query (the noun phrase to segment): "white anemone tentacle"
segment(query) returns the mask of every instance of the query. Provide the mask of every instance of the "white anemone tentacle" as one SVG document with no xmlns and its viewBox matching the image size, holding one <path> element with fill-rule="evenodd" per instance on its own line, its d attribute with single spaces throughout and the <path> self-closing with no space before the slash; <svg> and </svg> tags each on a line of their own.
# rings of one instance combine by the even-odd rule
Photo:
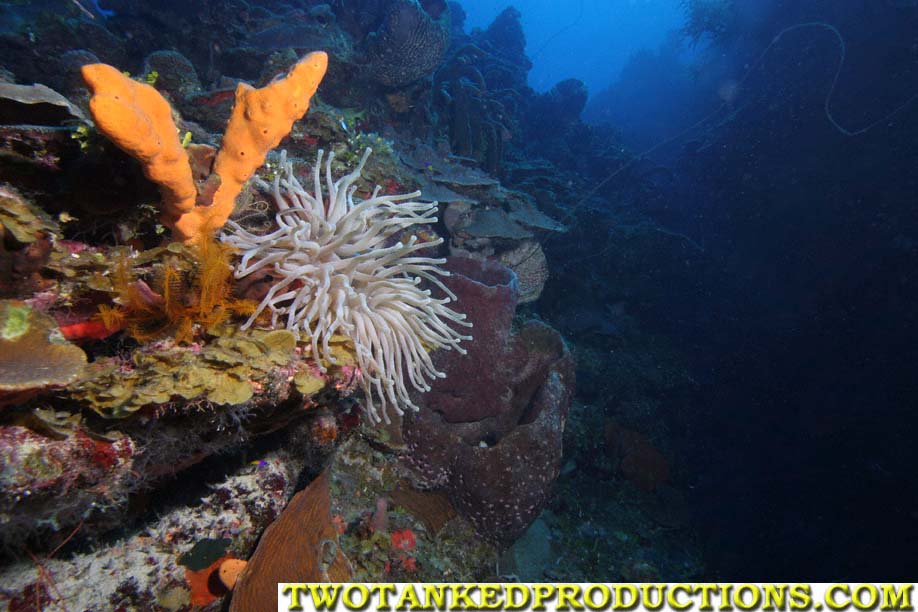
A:
<svg viewBox="0 0 918 612">
<path fill-rule="evenodd" d="M 309 193 L 295 175 L 284 150 L 281 154 L 279 172 L 270 185 L 261 180 L 258 185 L 275 196 L 277 229 L 263 235 L 255 234 L 230 221 L 222 239 L 241 253 L 241 260 L 234 270 L 236 279 L 260 272 L 277 279 L 243 328 L 249 328 L 264 311 L 271 312 L 272 326 L 282 324 L 299 335 L 307 336 L 318 365 L 335 364 L 329 342 L 334 333 L 348 337 L 354 345 L 366 413 L 372 422 L 389 421 L 388 410 L 401 414 L 407 409 L 418 410 L 409 395 L 411 391 L 429 391 L 429 380 L 445 376 L 435 368 L 428 352 L 441 347 L 465 353 L 459 342 L 472 339 L 456 330 L 456 326 L 472 327 L 462 314 L 446 306 L 457 299 L 439 278 L 450 274 L 439 267 L 446 260 L 424 256 L 420 250 L 443 242 L 419 243 L 416 238 L 391 244 L 392 237 L 413 226 L 437 222 L 437 204 L 414 201 L 421 194 L 383 195 L 377 185 L 368 199 L 356 197 L 357 182 L 372 150 L 368 148 L 353 171 L 335 180 L 331 168 L 334 154 L 319 150 L 312 174 L 313 193 Z M 426 285 L 438 287 L 447 297 L 434 299 Z"/>
</svg>

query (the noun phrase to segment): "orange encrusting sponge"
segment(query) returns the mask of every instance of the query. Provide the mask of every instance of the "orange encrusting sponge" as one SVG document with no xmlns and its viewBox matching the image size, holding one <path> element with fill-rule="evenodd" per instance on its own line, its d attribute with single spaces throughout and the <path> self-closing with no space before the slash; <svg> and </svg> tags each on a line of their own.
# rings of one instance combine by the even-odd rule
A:
<svg viewBox="0 0 918 612">
<path fill-rule="evenodd" d="M 210 202 L 204 194 L 199 196 L 187 154 L 181 144 L 169 105 L 153 87 L 134 81 L 107 64 L 94 64 L 82 66 L 83 77 L 93 93 L 90 109 L 98 129 L 124 151 L 142 163 L 145 175 L 159 186 L 163 197 L 163 223 L 173 230 L 173 237 L 189 244 L 222 227 L 233 211 L 235 200 L 245 183 L 264 162 L 266 156 L 290 131 L 294 122 L 304 115 L 327 69 L 328 59 L 325 52 L 313 52 L 304 57 L 285 76 L 260 89 L 244 84 L 237 85 L 235 104 L 213 170 L 218 186 Z"/>
</svg>

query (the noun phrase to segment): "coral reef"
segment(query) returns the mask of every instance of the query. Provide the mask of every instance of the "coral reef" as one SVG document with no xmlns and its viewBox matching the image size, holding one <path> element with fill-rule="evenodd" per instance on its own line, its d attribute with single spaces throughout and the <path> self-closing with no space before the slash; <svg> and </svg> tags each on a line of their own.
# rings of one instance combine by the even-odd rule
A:
<svg viewBox="0 0 918 612">
<path fill-rule="evenodd" d="M 294 487 L 296 476 L 303 466 L 303 454 L 295 450 L 303 438 L 293 434 L 287 441 L 291 446 L 256 456 L 254 462 L 222 461 L 232 466 L 228 474 L 212 483 L 210 492 L 194 497 L 191 503 L 164 508 L 160 515 L 132 533 L 104 541 L 93 549 L 43 558 L 38 565 L 31 559 L 5 565 L 0 571 L 3 585 L 0 589 L 0 600 L 12 609 L 48 609 L 65 606 L 69 609 L 107 609 L 182 610 L 194 602 L 202 610 L 219 610 L 226 589 L 216 589 L 206 574 L 203 581 L 194 579 L 194 571 L 206 568 L 223 556 L 248 557 L 262 530 L 279 515 Z"/>
<path fill-rule="evenodd" d="M 51 251 L 27 278 L 15 267 L 8 281 L 8 292 L 36 291 L 27 301 L 3 300 L 0 399 L 5 406 L 0 430 L 7 436 L 9 464 L 21 470 L 16 490 L 29 491 L 27 502 L 4 506 L 0 542 L 18 548 L 52 541 L 51 535 L 81 524 L 80 537 L 89 537 L 112 528 L 128 513 L 130 497 L 208 458 L 316 413 L 318 406 L 334 405 L 356 387 L 356 367 L 350 350 L 335 339 L 330 346 L 336 364 L 318 364 L 288 331 L 241 330 L 226 310 L 231 270 L 216 244 L 191 247 L 176 243 L 139 253 L 129 248 L 100 248 L 65 240 L 51 240 L 58 227 L 26 207 L 11 207 L 3 225 L 24 238 L 46 236 Z M 91 470 L 92 452 L 105 462 L 107 449 L 116 441 L 124 447 L 116 468 Z M 55 481 L 53 466 L 72 464 L 74 471 Z M 37 471 L 22 469 L 23 463 L 50 466 Z M 119 332 L 122 326 L 143 343 L 138 344 Z M 68 488 L 67 503 L 60 503 L 61 487 Z M 201 249 L 210 248 L 215 257 L 201 257 Z M 178 323 L 168 326 L 170 312 Z M 65 339 L 81 343 L 83 350 Z"/>
<path fill-rule="evenodd" d="M 27 120 L 38 125 L 51 125 L 60 124 L 64 121 L 83 118 L 83 113 L 79 108 L 63 96 L 45 85 L 37 84 L 29 86 L 10 83 L 0 83 L 0 123 L 8 124 L 23 123 Z"/>
<path fill-rule="evenodd" d="M 549 274 L 548 262 L 539 240 L 556 233 L 566 232 L 567 228 L 540 210 L 533 197 L 524 192 L 508 189 L 487 174 L 463 164 L 468 161 L 455 156 L 442 156 L 429 147 L 418 144 L 412 150 L 403 152 L 400 157 L 405 164 L 425 173 L 418 178 L 424 197 L 437 200 L 444 208 L 442 216 L 443 223 L 450 237 L 449 245 L 451 254 L 480 259 L 495 258 L 515 271 L 520 285 L 520 304 L 538 300 Z"/>
<path fill-rule="evenodd" d="M 103 513 L 125 503 L 127 495 L 137 479 L 133 470 L 134 456 L 139 450 L 128 436 L 114 434 L 107 439 L 90 437 L 84 428 L 58 439 L 49 438 L 46 433 L 37 433 L 26 426 L 0 426 L 0 482 L 5 493 L 0 502 L 0 541 L 12 542 L 17 536 L 40 529 L 57 531 L 75 525 L 97 513 Z"/>
<path fill-rule="evenodd" d="M 341 550 L 352 568 L 352 581 L 374 578 L 409 581 L 476 580 L 490 575 L 495 554 L 494 546 L 477 535 L 470 523 L 456 513 L 448 499 L 440 494 L 413 490 L 403 479 L 403 470 L 394 441 L 383 429 L 362 427 L 360 436 L 353 436 L 344 441 L 326 469 L 331 492 L 331 512 Z"/>
<path fill-rule="evenodd" d="M 173 50 L 160 50 L 147 55 L 145 59 L 142 74 L 155 84 L 157 90 L 167 94 L 172 100 L 181 102 L 201 92 L 202 86 L 193 64 L 182 54 Z"/>
<path fill-rule="evenodd" d="M 31 284 L 41 286 L 41 281 L 36 275 L 48 258 L 50 249 L 50 238 L 58 229 L 58 224 L 43 210 L 21 196 L 16 190 L 4 185 L 0 185 L 0 296 L 15 296 L 14 287 L 18 284 Z"/>
<path fill-rule="evenodd" d="M 312 372 L 298 359 L 294 335 L 286 330 L 238 332 L 226 329 L 206 345 L 189 350 L 165 341 L 151 348 L 137 350 L 127 359 L 99 359 L 88 369 L 84 378 L 71 392 L 73 398 L 86 403 L 95 411 L 106 418 L 122 418 L 146 407 L 167 404 L 177 398 L 192 400 L 214 406 L 241 405 L 251 401 L 264 402 L 266 396 L 275 401 L 289 395 L 292 390 L 303 390 L 309 396 L 317 390 L 312 381 L 321 389 L 326 384 L 319 374 Z M 340 352 L 337 371 L 350 367 Z"/>
<path fill-rule="evenodd" d="M 0 378 L 0 485 L 9 494 L 0 501 L 0 604 L 15 609 L 211 610 L 252 608 L 293 568 L 306 580 L 409 581 L 543 579 L 690 575 L 699 566 L 678 551 L 689 515 L 677 483 L 685 476 L 660 418 L 691 383 L 677 358 L 639 329 L 632 290 L 654 247 L 626 196 L 610 208 L 602 177 L 630 159 L 616 136 L 582 124 L 583 84 L 569 80 L 540 96 L 525 86 L 529 67 L 519 12 L 508 7 L 489 28 L 466 33 L 460 4 L 441 0 L 332 0 L 326 4 L 162 0 L 155 3 L 62 3 L 0 3 Z M 584 250 L 596 246 L 597 264 L 571 267 L 570 249 Z M 309 551 L 298 566 L 276 551 L 293 540 Z M 604 285 L 595 270 L 629 272 L 621 287 Z M 592 221 L 608 239 L 613 258 L 589 231 Z M 579 402 L 572 405 L 576 354 Z"/>
</svg>

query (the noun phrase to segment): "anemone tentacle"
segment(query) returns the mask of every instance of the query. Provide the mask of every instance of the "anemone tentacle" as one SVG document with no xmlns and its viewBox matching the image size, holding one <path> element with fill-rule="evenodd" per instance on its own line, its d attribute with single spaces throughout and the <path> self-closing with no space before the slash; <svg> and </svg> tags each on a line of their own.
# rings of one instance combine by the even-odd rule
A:
<svg viewBox="0 0 918 612">
<path fill-rule="evenodd" d="M 414 239 L 389 245 L 389 238 L 413 226 L 437 222 L 437 204 L 413 201 L 421 192 L 398 195 L 381 195 L 378 185 L 367 199 L 355 198 L 356 183 L 372 150 L 368 148 L 353 171 L 335 180 L 330 167 L 335 156 L 319 150 L 313 172 L 314 193 L 309 193 L 295 176 L 285 151 L 281 153 L 280 169 L 271 185 L 259 180 L 261 187 L 275 196 L 277 229 L 259 236 L 230 221 L 222 239 L 240 251 L 241 259 L 234 272 L 237 279 L 259 272 L 266 273 L 277 280 L 243 328 L 249 328 L 265 310 L 271 312 L 273 326 L 283 321 L 289 330 L 308 336 L 316 361 L 335 364 L 328 342 L 334 334 L 343 334 L 353 342 L 368 418 L 389 421 L 388 408 L 401 415 L 405 409 L 418 410 L 410 398 L 410 390 L 429 391 L 427 380 L 445 376 L 436 369 L 427 351 L 443 348 L 466 352 L 459 343 L 472 337 L 459 333 L 454 326 L 472 327 L 462 314 L 446 306 L 456 299 L 439 278 L 450 274 L 439 267 L 446 260 L 422 255 L 419 250 L 442 243 L 442 239 L 422 244 Z M 433 297 L 425 282 L 444 291 L 446 298 Z"/>
</svg>

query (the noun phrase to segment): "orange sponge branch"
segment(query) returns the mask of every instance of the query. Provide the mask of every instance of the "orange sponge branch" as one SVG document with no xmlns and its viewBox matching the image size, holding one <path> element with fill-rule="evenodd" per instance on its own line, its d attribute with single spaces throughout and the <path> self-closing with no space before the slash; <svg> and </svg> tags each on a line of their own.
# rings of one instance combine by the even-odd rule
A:
<svg viewBox="0 0 918 612">
<path fill-rule="evenodd" d="M 208 184 L 217 184 L 216 189 L 199 190 L 194 180 L 188 156 L 181 144 L 169 104 L 153 87 L 134 81 L 107 64 L 83 65 L 82 74 L 93 95 L 90 109 L 98 129 L 120 148 L 140 162 L 147 177 L 159 186 L 163 199 L 163 223 L 172 229 L 174 238 L 187 243 L 195 242 L 223 226 L 233 211 L 236 199 L 245 183 L 264 162 L 266 156 L 290 131 L 294 122 L 304 115 L 327 69 L 328 58 L 325 52 L 313 52 L 304 57 L 285 76 L 260 89 L 242 83 L 237 87 L 235 104 Z"/>
<path fill-rule="evenodd" d="M 90 101 L 90 110 L 98 129 L 120 148 L 140 162 L 146 176 L 160 187 L 165 209 L 176 214 L 188 212 L 194 207 L 197 194 L 188 157 L 178 137 L 170 106 L 157 90 L 149 85 L 135 81 L 107 64 L 91 64 L 82 67 L 82 74 L 93 95 Z"/>
<path fill-rule="evenodd" d="M 258 90 L 242 82 L 237 86 L 233 110 L 214 164 L 214 173 L 220 178 L 210 206 L 199 206 L 188 215 L 182 216 L 175 224 L 175 229 L 184 236 L 200 227 L 216 230 L 223 226 L 233 211 L 235 200 L 245 183 L 264 162 L 267 154 L 289 134 L 294 122 L 303 117 L 327 69 L 328 59 L 325 52 L 313 52 L 301 59 L 284 78 L 278 79 Z"/>
</svg>

